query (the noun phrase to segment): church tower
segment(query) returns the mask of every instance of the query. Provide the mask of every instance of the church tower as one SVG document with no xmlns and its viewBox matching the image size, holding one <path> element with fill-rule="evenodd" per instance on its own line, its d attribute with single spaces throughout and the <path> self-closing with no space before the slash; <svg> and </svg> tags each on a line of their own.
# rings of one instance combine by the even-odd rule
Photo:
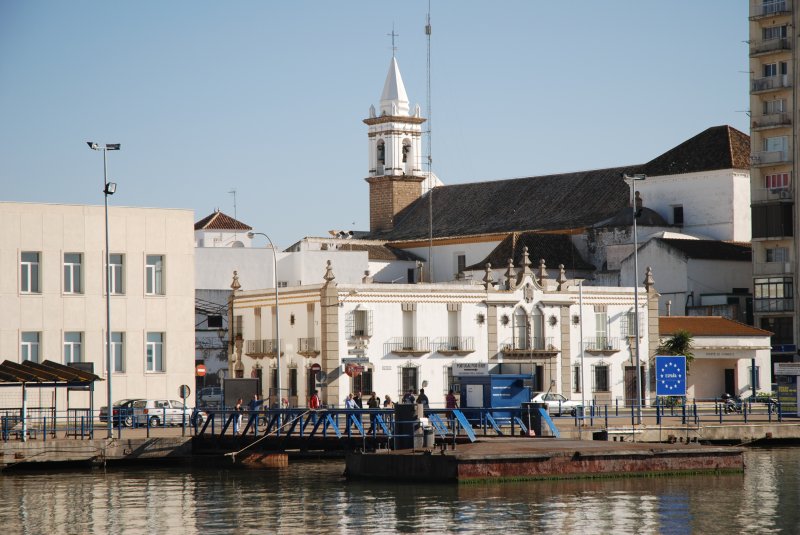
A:
<svg viewBox="0 0 800 535">
<path fill-rule="evenodd" d="M 370 184 L 370 233 L 392 230 L 395 216 L 422 194 L 422 184 L 426 177 L 422 170 L 422 125 L 426 120 L 420 116 L 420 108 L 417 104 L 412 114 L 397 62 L 394 55 L 391 60 L 381 98 L 379 115 L 374 106 L 370 107 L 369 118 L 363 120 L 368 125 L 369 175 L 365 180 Z"/>
</svg>

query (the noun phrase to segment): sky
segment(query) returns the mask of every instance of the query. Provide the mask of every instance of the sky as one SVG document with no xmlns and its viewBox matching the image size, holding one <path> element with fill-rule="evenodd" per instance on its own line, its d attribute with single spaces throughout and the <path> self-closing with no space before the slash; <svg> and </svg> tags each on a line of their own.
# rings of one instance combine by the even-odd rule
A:
<svg viewBox="0 0 800 535">
<path fill-rule="evenodd" d="M 367 127 L 362 121 L 379 101 L 392 53 L 390 32 L 395 31 L 398 62 L 412 108 L 416 102 L 426 112 L 426 1 L 326 0 L 117 2 L 1 0 L 0 5 L 0 201 L 102 205 L 103 154 L 90 150 L 84 142 L 121 143 L 121 151 L 108 154 L 109 179 L 119 185 L 109 204 L 192 209 L 197 221 L 217 208 L 226 213 L 235 216 L 284 248 L 305 236 L 325 236 L 329 230 L 369 230 Z M 431 118 L 433 170 L 446 185 L 644 163 L 711 126 L 728 124 L 748 134 L 748 3 L 741 0 L 623 0 L 521 1 L 431 0 Z"/>
</svg>

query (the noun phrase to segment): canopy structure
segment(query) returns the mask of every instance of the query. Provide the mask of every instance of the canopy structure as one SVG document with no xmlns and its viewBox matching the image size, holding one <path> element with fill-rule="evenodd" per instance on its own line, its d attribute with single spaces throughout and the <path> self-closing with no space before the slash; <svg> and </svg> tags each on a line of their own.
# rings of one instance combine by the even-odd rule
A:
<svg viewBox="0 0 800 535">
<path fill-rule="evenodd" d="M 0 364 L 0 387 L 7 386 L 19 386 L 23 384 L 27 387 L 90 387 L 95 381 L 104 380 L 96 374 L 47 360 L 41 363 L 26 361 L 19 363 L 6 360 Z"/>
</svg>

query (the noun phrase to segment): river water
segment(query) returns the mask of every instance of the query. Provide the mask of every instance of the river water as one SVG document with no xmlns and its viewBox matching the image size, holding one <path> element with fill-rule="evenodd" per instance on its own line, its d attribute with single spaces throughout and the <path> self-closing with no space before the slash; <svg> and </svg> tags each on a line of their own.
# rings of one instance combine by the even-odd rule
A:
<svg viewBox="0 0 800 535">
<path fill-rule="evenodd" d="M 0 474 L 0 534 L 105 534 L 139 533 L 192 534 L 257 533 L 481 533 L 681 534 L 800 533 L 800 448 L 749 449 L 745 474 L 468 485 L 419 485 L 353 482 L 342 480 L 343 461 L 302 461 L 284 469 L 253 471 L 215 467 L 157 467 L 51 472 Z"/>
</svg>

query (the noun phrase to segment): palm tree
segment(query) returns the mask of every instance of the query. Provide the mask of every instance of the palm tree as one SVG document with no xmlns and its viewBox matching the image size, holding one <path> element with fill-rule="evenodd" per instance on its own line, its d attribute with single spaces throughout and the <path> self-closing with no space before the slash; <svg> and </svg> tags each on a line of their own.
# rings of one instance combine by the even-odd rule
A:
<svg viewBox="0 0 800 535">
<path fill-rule="evenodd" d="M 670 337 L 662 341 L 661 345 L 657 349 L 657 354 L 672 355 L 682 355 L 686 357 L 687 373 L 688 373 L 690 363 L 694 360 L 693 349 L 693 338 L 690 332 L 686 330 L 679 330 Z"/>
</svg>

